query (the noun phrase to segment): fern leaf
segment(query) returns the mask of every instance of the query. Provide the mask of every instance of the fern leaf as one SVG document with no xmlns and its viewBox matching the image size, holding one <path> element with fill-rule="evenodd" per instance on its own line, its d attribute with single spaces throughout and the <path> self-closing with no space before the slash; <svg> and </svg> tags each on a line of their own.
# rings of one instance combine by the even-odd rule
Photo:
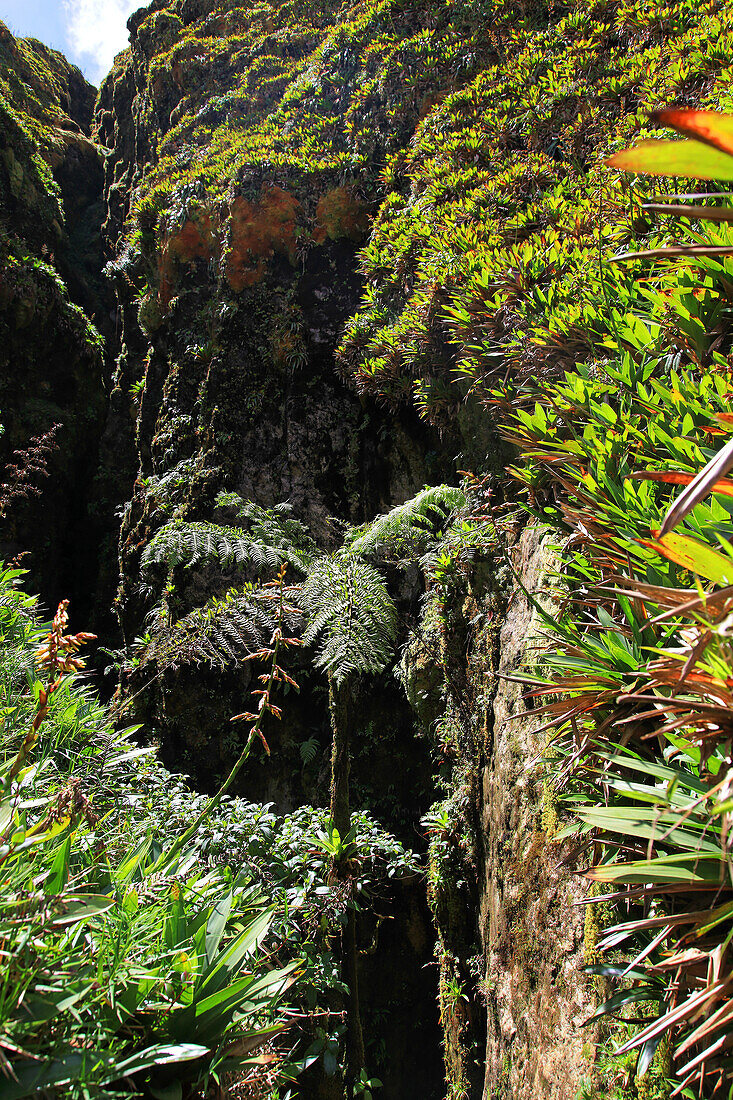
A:
<svg viewBox="0 0 733 1100">
<path fill-rule="evenodd" d="M 168 569 L 179 565 L 192 566 L 201 563 L 217 562 L 223 567 L 251 567 L 258 577 L 267 571 L 274 572 L 286 561 L 302 573 L 306 573 L 318 552 L 304 525 L 290 518 L 289 507 L 281 505 L 275 510 L 267 511 L 252 503 L 243 501 L 235 494 L 220 494 L 216 501 L 219 508 L 236 507 L 238 515 L 248 526 L 219 525 L 207 522 L 168 523 L 158 531 L 144 552 L 141 563 L 143 575 L 148 574 L 155 565 L 165 565 Z"/>
<path fill-rule="evenodd" d="M 305 766 L 311 764 L 318 754 L 319 744 L 318 739 L 314 735 L 300 745 L 300 754 Z"/>
<path fill-rule="evenodd" d="M 307 579 L 301 591 L 301 604 L 307 616 L 307 625 L 303 637 L 305 644 L 317 645 L 315 665 L 329 672 L 337 685 L 353 673 L 377 673 L 383 669 L 392 655 L 396 629 L 396 610 L 382 577 L 373 567 L 355 558 L 336 557 L 322 559 Z"/>
<path fill-rule="evenodd" d="M 425 553 L 437 540 L 441 532 L 445 528 L 452 513 L 465 506 L 467 498 L 461 489 L 445 485 L 427 487 L 411 499 L 360 528 L 356 528 L 347 536 L 345 550 L 350 554 L 366 557 L 378 556 L 396 558 Z"/>
<path fill-rule="evenodd" d="M 223 668 L 236 664 L 268 643 L 277 624 L 277 599 L 272 590 L 249 586 L 244 589 L 232 589 L 221 599 L 212 599 L 206 605 L 191 612 L 171 627 L 158 626 L 146 651 L 146 659 L 155 661 L 160 669 L 202 664 Z M 289 633 L 296 635 L 301 632 L 302 622 L 298 609 L 286 612 L 284 626 Z"/>
</svg>

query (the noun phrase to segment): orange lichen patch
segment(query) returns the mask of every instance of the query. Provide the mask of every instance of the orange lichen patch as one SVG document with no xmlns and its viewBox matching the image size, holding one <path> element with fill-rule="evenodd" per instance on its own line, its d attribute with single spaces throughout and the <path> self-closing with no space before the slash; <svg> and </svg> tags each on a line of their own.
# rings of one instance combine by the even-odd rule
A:
<svg viewBox="0 0 733 1100">
<path fill-rule="evenodd" d="M 170 251 L 178 259 L 183 262 L 190 261 L 198 258 L 207 260 L 211 259 L 215 251 L 216 239 L 210 214 L 206 213 L 194 217 L 185 222 L 182 228 L 169 238 L 167 244 Z"/>
<path fill-rule="evenodd" d="M 226 273 L 228 281 L 233 290 L 239 291 L 261 280 L 265 273 L 268 260 L 276 253 L 286 254 L 292 263 L 296 261 L 297 218 L 302 206 L 294 196 L 276 186 L 263 185 L 259 201 L 254 204 L 239 196 L 234 199 L 230 208 L 230 246 L 226 261 Z"/>
<path fill-rule="evenodd" d="M 318 243 L 324 243 L 326 239 L 337 240 L 344 237 L 356 241 L 361 239 L 369 229 L 369 218 L 365 204 L 355 196 L 350 188 L 342 186 L 329 191 L 319 201 L 316 212 L 316 226 L 312 237 Z"/>
<path fill-rule="evenodd" d="M 167 236 L 160 250 L 158 259 L 159 281 L 159 296 L 161 307 L 166 310 L 172 298 L 179 264 L 190 263 L 196 259 L 211 260 L 217 253 L 217 239 L 210 213 L 201 212 L 188 219 L 180 229 Z"/>
</svg>

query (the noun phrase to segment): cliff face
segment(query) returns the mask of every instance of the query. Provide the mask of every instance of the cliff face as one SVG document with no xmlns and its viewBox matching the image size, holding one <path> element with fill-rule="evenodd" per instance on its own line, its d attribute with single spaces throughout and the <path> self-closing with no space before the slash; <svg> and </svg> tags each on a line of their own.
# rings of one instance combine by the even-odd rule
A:
<svg viewBox="0 0 733 1100">
<path fill-rule="evenodd" d="M 487 491 L 458 542 L 383 567 L 400 620 L 400 666 L 353 684 L 352 797 L 404 840 L 428 846 L 427 885 L 397 887 L 385 901 L 387 932 L 363 919 L 360 942 L 365 1031 L 373 1049 L 383 1049 L 384 1098 L 566 1099 L 593 1079 L 596 1035 L 581 1028 L 594 999 L 585 977 L 581 883 L 565 871 L 550 800 L 533 765 L 544 744 L 515 677 L 541 650 L 536 610 L 523 592 L 542 593 L 554 559 L 546 541 L 512 517 L 496 527 L 486 511 L 506 498 L 505 461 L 492 421 L 474 397 L 489 401 L 497 367 L 514 375 L 554 370 L 591 354 L 587 331 L 607 339 L 596 306 L 604 290 L 596 243 L 625 245 L 625 196 L 615 184 L 601 194 L 601 153 L 645 125 L 645 109 L 673 98 L 725 107 L 718 71 L 695 39 L 725 42 L 725 4 L 576 4 L 390 0 L 321 10 L 298 0 L 250 5 L 210 0 L 156 0 L 130 18 L 130 44 L 100 89 L 92 120 L 92 90 L 58 54 L 0 31 L 0 414 L 7 430 L 0 457 L 58 421 L 62 426 L 43 523 L 30 507 L 15 513 L 0 550 L 33 549 L 34 578 L 50 599 L 96 586 L 96 603 L 110 603 L 113 583 L 122 638 L 117 707 L 160 743 L 164 760 L 208 790 L 225 775 L 243 744 L 229 717 L 241 711 L 255 675 L 241 655 L 255 612 L 241 608 L 265 575 L 251 557 L 238 563 L 216 543 L 223 529 L 242 544 L 265 527 L 289 546 L 290 580 L 301 580 L 298 561 L 340 546 L 346 525 L 360 524 L 469 467 Z M 309 650 L 292 662 L 302 692 L 289 695 L 269 760 L 249 763 L 238 791 L 279 809 L 328 801 L 331 730 L 327 685 Z M 304 1080 L 303 1096 L 334 1096 L 335 1080 L 314 1069 Z M 113 508 L 122 503 L 119 566 L 112 548 Z M 159 555 L 184 534 L 202 543 Z M 445 1084 L 435 1017 L 438 1002 Z"/>
<path fill-rule="evenodd" d="M 122 320 L 122 349 L 115 376 L 110 427 L 137 479 L 122 526 L 119 612 L 127 643 L 142 635 L 123 698 L 134 699 L 134 716 L 161 739 L 165 759 L 212 784 L 238 751 L 227 722 L 249 687 L 248 666 L 205 672 L 200 667 L 162 667 L 144 636 L 165 582 L 141 568 L 144 553 L 164 524 L 216 519 L 216 493 L 226 489 L 269 509 L 287 499 L 318 545 L 327 549 L 339 543 L 334 521 L 362 522 L 451 473 L 457 451 L 486 470 L 498 466 L 499 447 L 488 423 L 466 411 L 435 436 L 405 407 L 397 415 L 356 396 L 341 379 L 334 351 L 365 290 L 359 263 L 384 243 L 375 215 L 418 127 L 442 99 L 498 56 L 489 25 L 467 6 L 390 5 L 325 13 L 303 6 L 244 8 L 183 1 L 144 8 L 130 19 L 131 45 L 101 89 L 96 116 L 100 141 L 113 151 L 106 162 L 107 240 L 117 255 L 112 272 Z M 435 796 L 435 776 L 447 792 L 453 819 L 431 844 L 430 904 L 438 938 L 438 999 L 450 1096 L 568 1096 L 589 1066 L 576 1025 L 587 998 L 579 971 L 582 919 L 568 910 L 568 885 L 545 846 L 535 787 L 522 783 L 523 768 L 536 745 L 503 729 L 509 697 L 495 675 L 521 659 L 527 618 L 509 606 L 514 627 L 500 634 L 497 623 L 506 612 L 494 562 L 484 562 L 468 587 L 453 594 L 452 621 L 434 630 L 424 616 L 421 631 L 432 643 L 405 661 L 405 683 L 426 679 L 430 690 L 404 694 L 388 677 L 355 697 L 360 739 L 352 765 L 352 789 L 387 823 L 408 839 Z M 271 743 L 272 759 L 249 767 L 242 788 L 250 797 L 274 799 L 280 807 L 327 798 L 329 725 L 324 696 L 306 661 L 294 671 L 303 689 Z M 366 1028 L 374 1012 L 387 1011 L 385 1096 L 404 1096 L 408 1078 L 424 1096 L 444 1095 L 434 1057 L 419 1053 L 434 1010 L 421 1000 L 417 1032 L 404 1031 L 395 1005 L 378 1007 L 388 947 L 362 967 Z M 210 565 L 169 571 L 163 612 L 179 622 L 225 590 L 232 576 Z M 365 288 L 375 303 L 390 292 L 407 255 Z M 419 349 L 438 366 L 451 357 L 439 331 Z M 414 581 L 398 585 L 402 613 L 415 618 L 419 593 Z M 306 730 L 318 743 L 316 762 L 303 769 L 298 751 Z M 429 937 L 414 955 L 419 969 L 431 958 Z M 425 997 L 406 968 L 407 997 Z M 540 1022 L 552 1002 L 561 1028 Z M 426 295 L 425 320 L 439 302 Z M 538 568 L 529 554 L 526 575 Z"/>
<path fill-rule="evenodd" d="M 335 370 L 334 350 L 363 290 L 357 252 L 366 239 L 380 192 L 379 167 L 393 148 L 403 146 L 417 121 L 433 77 L 429 71 L 412 77 L 405 59 L 433 25 L 446 41 L 459 40 L 447 14 L 390 9 L 388 53 L 379 49 L 388 14 L 315 13 L 308 4 L 282 10 L 173 3 L 142 10 L 130 19 L 131 45 L 101 89 L 97 113 L 98 139 L 113 150 L 106 163 L 107 239 L 118 255 L 110 270 L 119 300 L 122 348 L 114 381 L 108 433 L 136 481 L 123 521 L 118 609 L 126 641 L 145 634 L 145 620 L 161 596 L 140 572 L 141 555 L 161 526 L 172 521 L 210 521 L 218 492 L 227 490 L 268 509 L 287 500 L 318 545 L 327 549 L 339 543 L 338 521 L 361 522 L 451 472 L 457 439 L 441 439 L 408 411 L 402 417 L 385 416 L 377 403 L 360 401 Z M 148 698 L 145 714 L 166 745 L 184 750 L 212 741 L 219 756 L 221 726 L 233 700 L 227 690 L 221 709 L 204 701 L 190 730 L 182 725 L 189 702 L 178 708 L 169 682 L 165 714 Z M 175 614 L 178 619 L 221 591 L 227 575 L 199 572 L 196 584 L 176 578 Z"/>
<path fill-rule="evenodd" d="M 102 333 L 110 332 L 110 303 L 103 288 L 101 238 L 103 153 L 90 137 L 95 91 L 61 55 L 32 40 L 17 40 L 0 23 L 0 419 L 6 431 L 0 442 L 0 464 L 8 461 L 12 452 L 57 425 L 56 448 L 49 461 L 49 485 L 41 518 L 35 505 L 16 505 L 4 527 L 2 549 L 4 556 L 30 550 L 31 581 L 50 603 L 70 594 L 88 622 L 93 586 L 88 583 L 96 571 L 96 553 L 92 546 L 94 525 L 87 511 L 105 409 L 103 385 L 104 358 Z"/>
</svg>

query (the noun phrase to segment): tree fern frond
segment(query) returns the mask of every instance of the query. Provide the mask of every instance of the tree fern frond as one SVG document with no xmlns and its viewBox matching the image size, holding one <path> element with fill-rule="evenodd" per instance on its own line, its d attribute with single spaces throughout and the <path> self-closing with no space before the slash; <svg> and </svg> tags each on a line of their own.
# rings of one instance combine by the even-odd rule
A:
<svg viewBox="0 0 733 1100">
<path fill-rule="evenodd" d="M 188 614 L 171 627 L 159 626 L 152 637 L 145 654 L 146 660 L 155 661 L 159 668 L 172 668 L 193 664 L 207 664 L 215 667 L 224 668 L 240 662 L 251 653 L 259 650 L 270 641 L 278 619 L 278 592 L 272 589 L 247 586 L 243 589 L 232 589 L 222 598 L 214 598 Z M 302 618 L 287 598 L 284 627 L 290 634 L 297 635 L 302 627 Z M 286 589 L 286 596 L 292 596 L 292 589 Z"/>
<path fill-rule="evenodd" d="M 306 644 L 317 644 L 315 665 L 331 673 L 337 685 L 353 673 L 375 673 L 382 670 L 392 655 L 396 629 L 396 609 L 380 574 L 371 565 L 354 558 L 336 557 L 322 559 L 307 579 L 301 591 L 300 602 L 307 616 L 307 624 L 303 639 Z"/>
<path fill-rule="evenodd" d="M 287 502 L 282 502 L 269 509 L 265 509 L 251 501 L 245 501 L 237 493 L 218 493 L 216 504 L 219 509 L 234 509 L 236 518 L 246 522 L 246 529 L 250 537 L 269 547 L 280 550 L 283 555 L 282 560 L 287 561 L 306 573 L 320 553 L 304 524 L 292 517 L 292 506 Z"/>
<path fill-rule="evenodd" d="M 242 528 L 220 526 L 204 522 L 167 524 L 158 531 L 144 552 L 141 564 L 144 573 L 156 564 L 164 564 L 169 567 L 180 565 L 192 566 L 201 562 L 217 561 L 223 566 L 251 564 L 258 573 L 267 568 L 274 570 L 282 563 L 284 556 L 278 548 L 271 547 L 252 537 Z"/>
<path fill-rule="evenodd" d="M 353 529 L 347 536 L 344 549 L 347 553 L 364 557 L 378 556 L 395 558 L 423 553 L 436 541 L 448 522 L 450 514 L 465 506 L 467 497 L 461 489 L 446 485 L 425 488 L 414 497 L 362 527 Z"/>
<path fill-rule="evenodd" d="M 148 573 L 155 564 L 170 568 L 180 565 L 191 566 L 204 562 L 217 562 L 222 566 L 251 567 L 258 576 L 276 571 L 285 561 L 305 573 L 318 552 L 304 525 L 290 517 L 288 504 L 268 511 L 233 494 L 221 493 L 216 501 L 219 508 L 236 507 L 239 518 L 246 520 L 246 526 L 219 525 L 208 522 L 175 522 L 167 524 L 158 531 L 144 552 L 141 563 L 142 573 Z"/>
<path fill-rule="evenodd" d="M 301 743 L 299 751 L 305 767 L 313 762 L 317 755 L 320 747 L 318 739 L 312 735 L 309 739 Z"/>
</svg>

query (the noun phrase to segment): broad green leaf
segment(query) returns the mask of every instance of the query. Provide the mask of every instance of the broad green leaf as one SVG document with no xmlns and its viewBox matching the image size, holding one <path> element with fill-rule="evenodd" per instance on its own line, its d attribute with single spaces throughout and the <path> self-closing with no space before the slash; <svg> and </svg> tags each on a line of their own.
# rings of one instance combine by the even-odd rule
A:
<svg viewBox="0 0 733 1100">
<path fill-rule="evenodd" d="M 207 997 L 201 999 L 196 998 L 193 1003 L 185 1008 L 175 1010 L 170 1016 L 168 1026 L 173 1036 L 191 1036 L 203 1042 L 214 1042 L 235 1023 L 241 1013 L 255 1013 L 262 1008 L 262 1000 L 274 1001 L 288 984 L 289 976 L 300 964 L 296 961 L 281 969 L 272 971 L 263 977 L 252 974 L 246 975 Z"/>
<path fill-rule="evenodd" d="M 144 861 L 148 854 L 154 837 L 149 833 L 137 846 L 131 853 L 124 858 L 114 873 L 115 880 L 119 882 L 124 882 L 131 877 Z"/>
<path fill-rule="evenodd" d="M 29 1097 L 60 1088 L 82 1078 L 98 1077 L 105 1075 L 108 1081 L 110 1068 L 117 1068 L 117 1060 L 110 1054 L 94 1050 L 88 1050 L 82 1052 L 69 1054 L 62 1058 L 48 1061 L 20 1063 L 16 1060 L 12 1063 L 15 1081 L 3 1075 L 0 1093 L 2 1100 L 25 1100 Z M 116 1073 L 111 1079 L 121 1074 Z"/>
<path fill-rule="evenodd" d="M 607 963 L 588 966 L 583 968 L 584 973 L 615 978 L 627 977 L 629 979 L 639 979 L 648 980 L 648 974 L 643 970 L 635 968 L 628 970 L 626 964 L 616 963 L 618 964 Z"/>
<path fill-rule="evenodd" d="M 642 544 L 654 550 L 662 556 L 719 585 L 733 585 L 733 560 L 707 545 L 689 537 L 671 532 L 654 541 L 640 540 Z"/>
<path fill-rule="evenodd" d="M 163 940 L 168 948 L 173 948 L 185 938 L 186 934 L 184 908 L 180 885 L 175 881 L 170 889 L 168 913 L 163 930 Z"/>
<path fill-rule="evenodd" d="M 680 769 L 652 761 L 642 759 L 627 750 L 614 753 L 599 753 L 599 758 L 620 768 L 628 768 L 657 778 L 666 783 L 676 781 L 699 794 L 703 794 L 707 788 L 697 777 Z"/>
<path fill-rule="evenodd" d="M 608 158 L 605 162 L 608 166 L 622 170 L 651 175 L 678 176 L 695 179 L 733 180 L 733 157 L 702 142 L 693 140 L 674 141 L 653 139 L 642 142 L 637 146 Z"/>
<path fill-rule="evenodd" d="M 123 910 L 126 914 L 131 915 L 135 913 L 139 908 L 140 903 L 138 891 L 131 887 L 129 887 L 125 893 L 122 904 Z"/>
<path fill-rule="evenodd" d="M 54 858 L 49 875 L 44 886 L 48 894 L 60 894 L 68 880 L 69 861 L 71 850 L 71 834 L 65 838 Z"/>
<path fill-rule="evenodd" d="M 682 883 L 720 883 L 724 865 L 720 859 L 711 856 L 694 854 L 683 856 L 667 856 L 656 859 L 598 866 L 590 869 L 586 874 L 591 880 L 601 882 L 618 882 L 631 884 L 648 883 L 655 883 L 660 885 Z"/>
<path fill-rule="evenodd" d="M 648 1040 L 641 1049 L 637 1062 L 636 1069 L 636 1077 L 640 1078 L 646 1073 L 653 1060 L 658 1047 L 664 1036 L 664 1032 Z"/>
<path fill-rule="evenodd" d="M 49 1021 L 58 1015 L 68 1011 L 92 989 L 91 981 L 88 985 L 82 985 L 74 988 L 70 991 L 65 990 L 47 993 L 43 996 L 34 996 L 26 997 L 24 1003 L 25 1010 L 34 1021 Z"/>
<path fill-rule="evenodd" d="M 114 758 L 114 765 L 117 766 L 124 762 L 146 756 L 154 754 L 157 750 L 155 746 L 144 746 L 129 751 L 119 756 Z"/>
<path fill-rule="evenodd" d="M 105 895 L 93 895 L 76 895 L 68 899 L 64 898 L 65 906 L 65 911 L 50 919 L 49 924 L 55 926 L 78 923 L 100 915 L 106 912 L 116 904 L 115 899 Z"/>
<path fill-rule="evenodd" d="M 659 1000 L 660 996 L 659 990 L 643 987 L 619 991 L 603 1003 L 597 1010 L 585 1023 L 588 1024 L 596 1021 L 606 1015 L 615 1014 L 626 1005 L 653 1000 Z"/>
<path fill-rule="evenodd" d="M 199 1044 L 189 1043 L 180 1043 L 176 1044 L 159 1044 L 149 1047 L 116 1064 L 116 1075 L 120 1077 L 134 1074 L 148 1068 L 155 1066 L 194 1060 L 207 1054 L 208 1048 Z"/>
<path fill-rule="evenodd" d="M 221 988 L 231 975 L 237 971 L 242 961 L 247 955 L 255 950 L 269 929 L 273 916 L 272 910 L 268 910 L 257 917 L 235 938 L 229 946 L 216 957 L 214 967 L 205 969 L 199 980 L 197 997 L 206 996 Z"/>
<path fill-rule="evenodd" d="M 231 911 L 233 894 L 230 892 L 218 900 L 212 911 L 207 923 L 205 945 L 206 959 L 209 964 L 213 961 Z"/>
<path fill-rule="evenodd" d="M 258 978 L 250 989 L 249 994 L 250 997 L 258 996 L 264 992 L 269 992 L 274 989 L 277 996 L 290 984 L 289 976 L 302 965 L 302 960 L 295 960 L 286 966 L 277 970 L 273 970 Z"/>
<path fill-rule="evenodd" d="M 659 814 L 647 808 L 627 807 L 590 808 L 582 807 L 577 810 L 578 815 L 586 824 L 612 832 L 658 841 L 668 833 L 665 843 L 694 851 L 704 851 L 707 855 L 719 857 L 722 861 L 724 857 L 719 845 L 690 830 L 690 821 L 686 822 L 689 828 L 684 828 L 680 818 L 670 814 Z"/>
</svg>

